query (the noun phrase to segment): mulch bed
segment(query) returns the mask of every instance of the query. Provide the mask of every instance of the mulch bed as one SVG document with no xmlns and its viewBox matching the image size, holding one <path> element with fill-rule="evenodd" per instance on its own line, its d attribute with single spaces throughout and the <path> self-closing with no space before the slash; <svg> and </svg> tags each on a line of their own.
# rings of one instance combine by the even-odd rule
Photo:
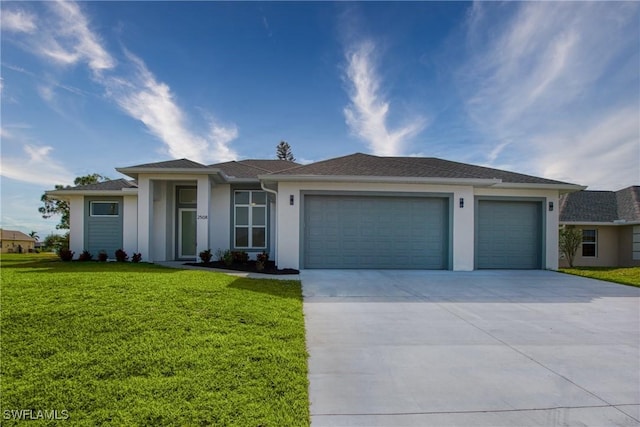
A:
<svg viewBox="0 0 640 427">
<path fill-rule="evenodd" d="M 258 271 L 256 268 L 256 261 L 250 261 L 244 264 L 235 264 L 228 266 L 220 261 L 213 261 L 208 263 L 184 263 L 187 265 L 200 267 L 221 269 L 237 271 L 250 272 L 275 275 L 292 275 L 299 274 L 299 270 L 287 268 L 285 269 L 278 269 L 273 261 L 267 262 L 263 271 Z"/>
</svg>

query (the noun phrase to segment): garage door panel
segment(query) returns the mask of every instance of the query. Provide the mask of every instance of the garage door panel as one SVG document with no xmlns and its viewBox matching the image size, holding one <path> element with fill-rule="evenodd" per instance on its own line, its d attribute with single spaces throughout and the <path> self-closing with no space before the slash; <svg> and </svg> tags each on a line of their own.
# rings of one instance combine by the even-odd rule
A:
<svg viewBox="0 0 640 427">
<path fill-rule="evenodd" d="M 476 268 L 515 269 L 541 269 L 542 248 L 542 217 L 541 202 L 517 201 L 480 200 L 478 204 L 476 246 Z"/>
<path fill-rule="evenodd" d="M 305 196 L 304 268 L 405 268 L 442 269 L 448 267 L 448 201 L 444 198 L 375 197 L 365 196 L 320 196 Z"/>
</svg>

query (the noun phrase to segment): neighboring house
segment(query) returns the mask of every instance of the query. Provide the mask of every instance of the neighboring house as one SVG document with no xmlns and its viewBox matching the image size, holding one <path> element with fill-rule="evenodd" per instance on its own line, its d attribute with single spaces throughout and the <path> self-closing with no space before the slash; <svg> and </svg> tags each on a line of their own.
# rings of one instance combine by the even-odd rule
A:
<svg viewBox="0 0 640 427">
<path fill-rule="evenodd" d="M 35 248 L 36 240 L 21 231 L 0 229 L 0 241 L 1 253 L 20 253 L 33 252 Z"/>
<path fill-rule="evenodd" d="M 111 256 L 120 246 L 129 253 L 140 252 L 145 261 L 194 260 L 202 249 L 243 250 L 253 256 L 265 250 L 280 268 L 398 268 L 468 270 L 487 268 L 554 269 L 558 266 L 558 202 L 561 194 L 584 189 L 577 185 L 505 171 L 433 158 L 403 157 L 381 157 L 358 153 L 305 165 L 277 160 L 247 160 L 226 162 L 207 166 L 186 159 L 140 165 L 115 169 L 131 178 L 46 192 L 51 196 L 70 202 L 70 246 L 77 256 L 84 248 L 94 253 L 104 249 Z"/>
<path fill-rule="evenodd" d="M 581 191 L 563 195 L 560 204 L 560 225 L 579 228 L 582 232 L 583 240 L 574 260 L 574 266 L 596 266 L 600 267 L 619 266 L 640 266 L 640 186 L 632 186 L 616 191 Z M 560 262 L 562 266 L 567 266 L 566 261 L 562 258 Z"/>
</svg>

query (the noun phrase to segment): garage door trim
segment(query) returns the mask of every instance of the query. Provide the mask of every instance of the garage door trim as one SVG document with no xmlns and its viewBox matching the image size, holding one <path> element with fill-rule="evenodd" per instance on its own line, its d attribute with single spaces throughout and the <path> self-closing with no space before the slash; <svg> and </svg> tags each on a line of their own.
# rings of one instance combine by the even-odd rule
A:
<svg viewBox="0 0 640 427">
<path fill-rule="evenodd" d="M 453 266 L 453 198 L 454 194 L 450 192 L 412 192 L 404 191 L 400 192 L 396 191 L 346 191 L 324 190 L 300 190 L 299 215 L 300 220 L 299 225 L 299 252 L 300 268 L 304 269 L 305 255 L 305 203 L 305 196 L 355 196 L 374 197 L 397 198 L 437 198 L 446 200 L 448 229 L 446 230 L 447 245 L 446 257 L 447 255 L 446 270 L 452 270 Z"/>
<path fill-rule="evenodd" d="M 519 197 L 497 196 L 476 196 L 474 200 L 474 269 L 478 269 L 478 260 L 479 252 L 478 248 L 479 240 L 479 207 L 480 201 L 493 201 L 516 202 L 535 202 L 540 204 L 540 255 L 540 269 L 547 269 L 546 262 L 546 256 L 547 238 L 546 234 L 547 226 L 547 217 L 546 212 L 547 198 L 543 197 Z"/>
</svg>

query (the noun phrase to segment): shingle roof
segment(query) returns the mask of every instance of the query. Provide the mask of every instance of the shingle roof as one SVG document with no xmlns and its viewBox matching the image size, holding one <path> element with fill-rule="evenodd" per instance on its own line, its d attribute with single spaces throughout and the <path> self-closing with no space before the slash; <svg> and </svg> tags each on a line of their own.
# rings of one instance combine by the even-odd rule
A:
<svg viewBox="0 0 640 427">
<path fill-rule="evenodd" d="M 561 182 L 512 172 L 434 158 L 408 157 L 381 157 L 360 153 L 350 155 L 292 168 L 272 174 L 274 175 L 359 176 L 392 177 L 452 178 L 485 179 L 499 179 L 507 183 L 550 184 L 568 184 Z"/>
<path fill-rule="evenodd" d="M 180 169 L 193 168 L 206 168 L 208 167 L 197 162 L 193 161 L 183 158 L 184 159 L 179 159 L 160 162 L 149 163 L 132 166 L 126 168 L 126 169 L 141 168 L 154 168 L 163 169 L 176 168 Z"/>
<path fill-rule="evenodd" d="M 300 165 L 296 163 L 283 160 L 243 160 L 239 161 L 232 161 L 210 165 L 209 168 L 216 168 L 222 170 L 224 174 L 230 177 L 241 178 L 252 178 L 257 179 L 258 175 L 285 170 Z"/>
<path fill-rule="evenodd" d="M 619 219 L 630 221 L 640 221 L 640 186 L 631 186 L 616 192 L 616 196 L 618 215 Z"/>
<path fill-rule="evenodd" d="M 116 179 L 97 183 L 77 186 L 62 189 L 62 190 L 81 191 L 90 191 L 94 190 L 109 191 L 116 191 L 121 190 L 127 188 L 137 188 L 136 182 L 124 179 Z"/>
<path fill-rule="evenodd" d="M 298 163 L 286 160 L 275 160 L 253 159 L 240 160 L 239 163 L 253 167 L 261 169 L 268 172 L 277 172 L 292 168 L 292 167 L 301 166 Z"/>
<path fill-rule="evenodd" d="M 22 240 L 31 241 L 35 241 L 35 239 L 24 233 L 16 230 L 10 230 L 0 229 L 0 232 L 1 240 L 5 241 L 6 240 L 19 240 L 24 241 Z"/>
<path fill-rule="evenodd" d="M 560 202 L 560 222 L 611 222 L 620 220 L 624 220 L 630 222 L 640 222 L 640 186 L 632 186 L 618 191 L 590 191 L 586 190 L 562 195 Z"/>
</svg>

